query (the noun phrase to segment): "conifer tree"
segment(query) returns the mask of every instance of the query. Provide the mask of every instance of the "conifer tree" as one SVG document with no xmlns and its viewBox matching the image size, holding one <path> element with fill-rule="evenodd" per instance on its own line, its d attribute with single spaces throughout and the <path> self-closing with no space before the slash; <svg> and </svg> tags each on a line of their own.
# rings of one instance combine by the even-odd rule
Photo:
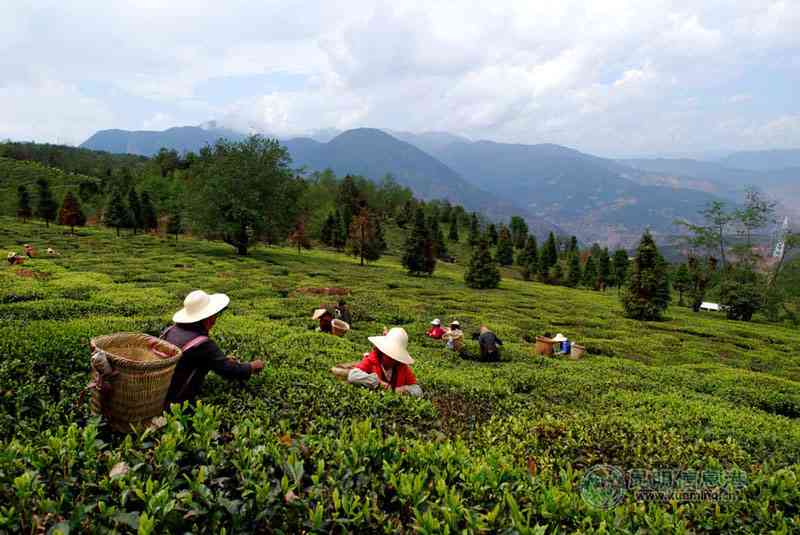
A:
<svg viewBox="0 0 800 535">
<path fill-rule="evenodd" d="M 47 226 L 49 227 L 49 223 L 55 220 L 57 213 L 58 207 L 50 189 L 49 182 L 45 179 L 41 178 L 37 180 L 38 194 L 38 199 L 36 215 L 45 221 Z"/>
<path fill-rule="evenodd" d="M 75 235 L 74 228 L 77 226 L 82 226 L 86 223 L 86 218 L 82 210 L 79 202 L 76 196 L 70 191 L 65 196 L 61 207 L 59 211 L 58 220 L 60 225 L 71 227 L 71 234 Z"/>
<path fill-rule="evenodd" d="M 170 215 L 167 226 L 167 233 L 175 236 L 176 243 L 178 241 L 178 237 L 183 231 L 182 217 L 180 211 L 176 211 Z"/>
<path fill-rule="evenodd" d="M 429 229 L 431 238 L 434 244 L 434 253 L 437 258 L 444 258 L 448 256 L 448 252 L 446 242 L 440 226 L 437 210 L 433 210 L 432 214 L 429 218 Z"/>
<path fill-rule="evenodd" d="M 577 237 L 573 235 L 574 236 L 571 236 L 567 251 L 566 250 L 567 254 L 571 254 L 577 252 L 578 250 L 578 246 Z"/>
<path fill-rule="evenodd" d="M 480 233 L 480 226 L 476 212 L 472 212 L 469 223 L 469 227 L 468 244 L 473 247 L 478 244 L 481 238 Z"/>
<path fill-rule="evenodd" d="M 373 258 L 366 258 L 369 260 L 377 260 L 380 256 L 380 254 L 384 253 L 388 248 L 381 222 L 381 218 L 375 213 L 371 213 L 370 215 L 374 232 L 374 236 L 370 246 L 379 253 L 377 257 Z"/>
<path fill-rule="evenodd" d="M 611 266 L 608 248 L 603 248 L 598 257 L 597 271 L 598 271 L 596 287 L 601 290 L 604 291 L 609 282 L 611 271 Z"/>
<path fill-rule="evenodd" d="M 626 317 L 641 320 L 660 320 L 670 301 L 670 294 L 665 262 L 663 260 L 650 233 L 646 231 L 642 237 L 628 277 L 628 283 L 622 295 L 622 303 Z"/>
<path fill-rule="evenodd" d="M 354 217 L 351 223 L 348 239 L 348 250 L 352 255 L 360 258 L 360 263 L 363 267 L 365 260 L 372 261 L 379 259 L 381 254 L 381 246 L 378 239 L 375 226 L 377 219 L 368 211 L 366 207 L 362 207 L 358 215 Z"/>
<path fill-rule="evenodd" d="M 690 289 L 691 280 L 689 275 L 689 271 L 685 263 L 681 263 L 674 274 L 673 286 L 679 293 L 679 299 L 678 306 L 685 306 L 684 297 L 684 293 Z"/>
<path fill-rule="evenodd" d="M 458 229 L 458 216 L 454 211 L 451 215 L 450 227 L 449 228 L 448 239 L 452 242 L 457 243 L 460 241 Z"/>
<path fill-rule="evenodd" d="M 25 222 L 32 217 L 32 210 L 30 202 L 30 196 L 28 190 L 24 185 L 20 185 L 17 190 L 18 198 L 17 217 Z"/>
<path fill-rule="evenodd" d="M 416 210 L 414 226 L 406 241 L 404 254 L 402 260 L 402 264 L 408 270 L 409 274 L 432 274 L 435 268 L 436 260 L 434 248 L 434 244 L 427 226 L 424 210 L 420 207 Z"/>
<path fill-rule="evenodd" d="M 415 213 L 414 204 L 412 200 L 407 200 L 398 214 L 395 219 L 397 224 L 400 228 L 404 229 L 408 223 L 412 221 Z"/>
<path fill-rule="evenodd" d="M 624 285 L 627 279 L 627 274 L 630 262 L 627 251 L 623 249 L 617 249 L 614 253 L 612 261 L 612 268 L 614 283 L 617 288 L 621 289 Z"/>
<path fill-rule="evenodd" d="M 497 266 L 490 253 L 488 241 L 486 238 L 482 238 L 472 252 L 468 267 L 465 273 L 465 282 L 468 287 L 478 289 L 485 289 L 496 288 L 499 284 L 501 277 Z"/>
<path fill-rule="evenodd" d="M 582 281 L 582 285 L 589 288 L 597 289 L 598 273 L 595 257 L 590 255 L 587 259 L 583 270 Z"/>
<path fill-rule="evenodd" d="M 105 211 L 105 224 L 116 229 L 117 236 L 119 236 L 119 229 L 127 226 L 130 218 L 128 210 L 123 200 L 122 195 L 118 190 L 110 196 L 109 203 Z"/>
<path fill-rule="evenodd" d="M 502 266 L 509 266 L 513 264 L 514 258 L 514 250 L 509 229 L 504 225 L 502 225 L 498 236 L 496 254 L 497 262 Z"/>
<path fill-rule="evenodd" d="M 564 276 L 563 269 L 560 262 L 556 262 L 548 271 L 548 282 L 551 284 L 561 284 L 564 280 Z"/>
<path fill-rule="evenodd" d="M 288 241 L 297 247 L 298 254 L 300 254 L 302 249 L 311 249 L 311 243 L 306 232 L 305 220 L 302 216 L 296 223 L 294 228 L 288 237 Z"/>
<path fill-rule="evenodd" d="M 527 224 L 523 218 L 519 216 L 512 216 L 510 223 L 510 230 L 513 244 L 516 249 L 523 249 L 526 245 L 528 234 L 528 228 Z"/>
<path fill-rule="evenodd" d="M 534 259 L 538 265 L 539 255 L 538 246 L 536 238 L 534 235 L 529 235 L 526 241 L 525 247 L 522 250 L 517 257 L 517 264 L 521 266 L 526 266 Z"/>
<path fill-rule="evenodd" d="M 551 267 L 555 266 L 558 261 L 558 252 L 555 237 L 552 231 L 550 232 L 548 238 L 543 247 L 540 257 L 540 267 L 543 273 L 548 274 Z"/>
<path fill-rule="evenodd" d="M 334 213 L 330 213 L 325 220 L 320 231 L 320 240 L 324 245 L 333 246 L 334 240 L 334 236 L 338 229 L 338 222 Z"/>
<path fill-rule="evenodd" d="M 145 231 L 158 230 L 158 221 L 156 211 L 148 192 L 144 191 L 141 195 L 141 205 L 142 227 Z"/>
<path fill-rule="evenodd" d="M 345 225 L 345 221 L 341 214 L 337 212 L 337 214 L 335 218 L 336 222 L 336 226 L 335 231 L 333 234 L 333 246 L 338 250 L 336 251 L 340 251 L 345 247 L 347 239 L 348 229 Z"/>
<path fill-rule="evenodd" d="M 499 237 L 495 224 L 491 222 L 487 229 L 487 238 L 490 246 L 497 246 Z"/>
<path fill-rule="evenodd" d="M 568 270 L 566 280 L 565 282 L 568 287 L 577 287 L 580 283 L 582 279 L 582 273 L 579 255 L 577 251 L 570 254 L 568 261 Z"/>
<path fill-rule="evenodd" d="M 142 209 L 139 197 L 135 189 L 131 188 L 128 194 L 129 222 L 134 234 L 136 234 L 137 230 L 142 227 Z"/>
</svg>

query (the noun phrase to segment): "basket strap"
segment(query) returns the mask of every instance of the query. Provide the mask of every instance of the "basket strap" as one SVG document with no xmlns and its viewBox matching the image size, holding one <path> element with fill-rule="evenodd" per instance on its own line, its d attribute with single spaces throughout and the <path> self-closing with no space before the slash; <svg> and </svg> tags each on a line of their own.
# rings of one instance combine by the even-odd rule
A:
<svg viewBox="0 0 800 535">
<path fill-rule="evenodd" d="M 182 352 L 185 352 L 202 344 L 209 340 L 209 336 L 200 335 L 190 340 L 184 344 L 181 348 Z"/>
</svg>

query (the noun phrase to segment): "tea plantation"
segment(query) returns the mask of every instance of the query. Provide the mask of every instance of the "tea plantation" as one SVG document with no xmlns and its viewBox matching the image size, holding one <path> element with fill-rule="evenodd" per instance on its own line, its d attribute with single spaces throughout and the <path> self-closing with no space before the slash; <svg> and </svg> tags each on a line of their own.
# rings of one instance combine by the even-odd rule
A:
<svg viewBox="0 0 800 535">
<path fill-rule="evenodd" d="M 21 251 L 23 243 L 56 248 L 62 256 L 33 258 L 21 266 L 0 268 L 0 533 L 324 532 L 681 533 L 699 532 L 784 533 L 800 531 L 800 333 L 781 326 L 726 321 L 723 317 L 671 306 L 666 322 L 642 323 L 622 318 L 617 293 L 581 291 L 505 278 L 497 291 L 466 290 L 462 265 L 439 264 L 433 278 L 408 277 L 393 256 L 363 268 L 352 258 L 329 251 L 259 247 L 248 257 L 238 257 L 224 244 L 182 238 L 179 242 L 149 235 L 115 237 L 114 232 L 86 227 L 78 237 L 64 235 L 61 228 L 0 218 L 0 249 Z M 230 294 L 233 302 L 212 333 L 222 349 L 244 360 L 265 358 L 266 372 L 240 387 L 210 375 L 202 403 L 193 414 L 175 409 L 162 428 L 124 437 L 111 433 L 78 398 L 88 379 L 90 337 L 121 331 L 160 332 L 188 292 L 197 288 Z M 366 339 L 386 326 L 402 326 L 409 332 L 415 372 L 426 396 L 421 400 L 356 388 L 336 380 L 327 370 L 336 363 L 355 360 L 370 347 Z M 633 474 L 680 473 L 684 483 L 727 495 L 727 499 L 654 499 L 635 494 L 635 486 L 606 503 L 613 491 L 588 485 L 585 476 L 602 463 Z M 431 318 L 460 319 L 468 335 L 485 322 L 506 342 L 501 364 L 458 360 L 423 335 Z M 316 333 L 309 313 L 327 298 L 303 290 L 331 286 L 349 288 L 354 328 L 344 339 Z M 535 335 L 561 332 L 586 346 L 588 355 L 580 361 L 533 356 Z"/>
</svg>

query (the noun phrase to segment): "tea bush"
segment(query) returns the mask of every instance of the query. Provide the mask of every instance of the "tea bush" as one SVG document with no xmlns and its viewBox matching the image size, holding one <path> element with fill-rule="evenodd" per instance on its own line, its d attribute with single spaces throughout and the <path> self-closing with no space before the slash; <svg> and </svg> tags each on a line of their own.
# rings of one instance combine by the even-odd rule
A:
<svg viewBox="0 0 800 535">
<path fill-rule="evenodd" d="M 261 246 L 248 258 L 235 257 L 225 245 L 186 238 L 177 243 L 150 235 L 128 236 L 89 227 L 73 238 L 58 227 L 0 219 L 0 249 L 13 249 L 26 242 L 63 253 L 0 269 L 0 532 L 314 532 L 496 532 L 519 533 L 697 532 L 786 533 L 800 530 L 800 423 L 800 333 L 778 325 L 730 323 L 721 316 L 669 307 L 666 322 L 643 323 L 623 318 L 616 292 L 598 293 L 523 282 L 505 271 L 499 290 L 477 291 L 463 287 L 463 264 L 440 264 L 431 278 L 408 278 L 393 255 L 362 268 L 355 259 L 325 251 Z M 228 292 L 233 300 L 212 334 L 223 349 L 243 360 L 264 358 L 268 369 L 244 385 L 232 385 L 213 375 L 207 380 L 201 405 L 193 412 L 174 407 L 162 428 L 124 437 L 112 433 L 77 400 L 88 379 L 90 338 L 119 331 L 160 332 L 187 293 L 195 288 Z M 625 469 L 742 470 L 748 475 L 729 501 L 639 501 L 631 493 L 609 510 L 594 508 L 581 495 L 581 480 L 596 464 L 611 464 Z M 334 364 L 358 359 L 370 347 L 365 337 L 380 333 L 384 325 L 402 325 L 409 332 L 415 372 L 426 396 L 416 399 L 350 387 L 327 372 Z M 468 354 L 479 352 L 470 335 L 485 322 L 504 340 L 502 363 L 492 364 L 461 359 L 423 335 L 431 318 L 459 319 L 465 327 Z M 343 339 L 314 332 L 312 309 L 337 297 L 297 292 L 298 288 L 348 287 L 354 329 Z M 578 361 L 533 356 L 535 335 L 562 332 L 587 347 L 588 356 Z M 390 228 L 389 243 L 403 243 Z"/>
</svg>

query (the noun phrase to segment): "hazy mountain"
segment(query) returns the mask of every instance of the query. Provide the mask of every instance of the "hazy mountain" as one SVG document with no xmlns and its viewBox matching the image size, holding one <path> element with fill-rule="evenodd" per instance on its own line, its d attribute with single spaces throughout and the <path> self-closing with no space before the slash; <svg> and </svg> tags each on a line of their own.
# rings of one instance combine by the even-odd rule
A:
<svg viewBox="0 0 800 535">
<path fill-rule="evenodd" d="M 79 147 L 114 153 L 126 153 L 150 156 L 155 154 L 163 147 L 171 148 L 180 152 L 197 151 L 207 145 L 213 145 L 219 138 L 226 138 L 233 141 L 244 139 L 245 135 L 234 131 L 216 127 L 215 123 L 211 122 L 201 126 L 192 126 L 176 127 L 161 131 L 131 131 L 114 129 L 99 131 L 83 143 Z"/>
<path fill-rule="evenodd" d="M 745 151 L 736 152 L 720 160 L 721 164 L 729 167 L 757 171 L 771 171 L 780 170 L 788 168 L 800 168 L 800 149 L 781 150 Z"/>
<path fill-rule="evenodd" d="M 613 160 L 591 156 L 569 148 L 551 144 L 525 145 L 481 141 L 472 143 L 453 143 L 434 153 L 441 160 L 475 185 L 486 188 L 498 195 L 524 205 L 532 212 L 585 239 L 628 244 L 636 240 L 646 227 L 657 233 L 668 234 L 675 231 L 674 219 L 693 218 L 706 203 L 717 197 L 700 190 L 643 184 L 643 173 Z"/>
<path fill-rule="evenodd" d="M 507 218 L 514 213 L 527 218 L 530 227 L 541 237 L 551 230 L 560 231 L 556 226 L 525 209 L 471 184 L 450 168 L 432 156 L 412 145 L 376 129 L 363 128 L 346 131 L 327 143 L 321 143 L 308 138 L 289 139 L 283 142 L 288 149 L 296 166 L 303 166 L 311 170 L 332 169 L 337 175 L 358 174 L 376 181 L 391 173 L 399 183 L 412 189 L 417 196 L 426 199 L 446 199 L 463 205 L 470 210 L 479 210 L 491 218 Z"/>
<path fill-rule="evenodd" d="M 387 130 L 383 130 L 387 133 L 398 139 L 406 142 L 430 154 L 442 149 L 451 143 L 468 142 L 471 141 L 467 138 L 446 132 L 429 132 L 417 133 Z"/>
</svg>

